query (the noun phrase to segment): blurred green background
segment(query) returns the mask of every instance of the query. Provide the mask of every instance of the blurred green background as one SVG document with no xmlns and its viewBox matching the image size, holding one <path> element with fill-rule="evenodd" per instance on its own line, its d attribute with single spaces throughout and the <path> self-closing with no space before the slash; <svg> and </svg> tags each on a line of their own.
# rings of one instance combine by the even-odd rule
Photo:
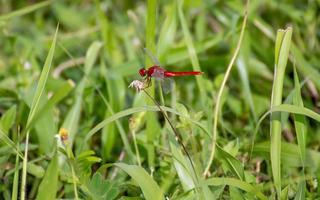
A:
<svg viewBox="0 0 320 200">
<path fill-rule="evenodd" d="M 320 106 L 319 101 L 320 75 L 319 70 L 320 0 L 250 0 L 243 39 L 238 39 L 244 22 L 245 1 L 233 0 L 224 1 L 195 0 L 160 0 L 137 1 L 69 0 L 44 1 L 0 0 L 0 139 L 0 199 L 13 199 L 25 196 L 29 199 L 81 198 L 87 199 L 161 199 L 165 196 L 171 199 L 227 199 L 280 198 L 275 192 L 270 161 L 270 122 L 269 117 L 258 124 L 259 118 L 270 109 L 275 65 L 275 45 L 277 30 L 292 27 L 292 39 L 287 67 L 283 77 L 282 100 L 287 104 L 294 104 L 295 97 L 303 101 L 303 106 L 314 113 L 289 108 L 290 113 L 298 113 L 303 115 L 281 114 L 282 133 L 281 164 L 281 199 L 319 199 L 320 132 L 319 119 Z M 143 50 L 145 47 L 155 55 L 166 69 L 174 71 L 202 70 L 204 74 L 198 77 L 177 77 L 170 93 L 164 95 L 156 81 L 147 91 L 161 104 L 167 106 L 165 110 L 175 128 L 180 133 L 195 166 L 195 174 L 181 146 L 174 140 L 173 131 L 152 100 L 143 92 L 139 93 L 128 87 L 132 80 L 141 79 L 137 71 L 143 67 L 148 68 L 154 63 Z M 221 101 L 218 118 L 216 153 L 208 177 L 202 175 L 210 159 L 215 105 L 219 97 Z M 217 93 L 225 76 L 227 67 L 233 57 L 237 56 L 221 97 Z M 303 128 L 305 144 L 297 143 L 297 120 Z M 28 164 L 24 166 L 26 138 L 29 133 L 28 154 Z M 29 121 L 34 102 L 38 97 L 39 103 L 31 122 Z M 52 60 L 49 75 L 45 78 L 46 61 Z M 235 55 L 237 42 L 241 42 L 240 52 Z M 301 161 L 301 153 L 305 151 L 306 160 Z M 67 135 L 67 141 L 60 140 L 63 133 Z M 43 85 L 43 93 L 39 95 L 39 85 Z M 58 26 L 57 40 L 53 39 Z M 39 79 L 42 72 L 45 82 Z M 49 50 L 53 45 L 52 54 L 51 58 Z M 293 81 L 299 77 L 300 82 Z M 297 75 L 293 72 L 296 66 Z"/>
</svg>

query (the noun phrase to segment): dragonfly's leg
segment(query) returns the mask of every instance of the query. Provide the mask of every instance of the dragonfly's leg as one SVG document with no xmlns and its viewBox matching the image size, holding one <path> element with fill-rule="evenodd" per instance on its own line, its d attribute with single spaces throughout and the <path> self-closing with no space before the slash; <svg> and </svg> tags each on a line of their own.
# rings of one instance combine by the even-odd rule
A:
<svg viewBox="0 0 320 200">
<path fill-rule="evenodd" d="M 150 77 L 146 77 L 145 80 L 145 88 L 146 88 L 150 87 L 151 83 L 151 78 Z"/>
</svg>

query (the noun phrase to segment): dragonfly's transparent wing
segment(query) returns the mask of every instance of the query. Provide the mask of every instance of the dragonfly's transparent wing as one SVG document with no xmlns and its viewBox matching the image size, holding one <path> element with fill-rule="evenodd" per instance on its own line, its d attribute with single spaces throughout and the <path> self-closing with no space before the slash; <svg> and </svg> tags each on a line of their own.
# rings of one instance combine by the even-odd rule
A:
<svg viewBox="0 0 320 200">
<path fill-rule="evenodd" d="M 160 62 L 155 55 L 154 55 L 146 48 L 143 49 L 144 51 L 152 61 L 155 65 L 160 66 L 162 66 Z"/>
<path fill-rule="evenodd" d="M 164 93 L 167 94 L 171 92 L 173 88 L 174 80 L 171 78 L 163 78 L 165 79 L 161 79 L 161 86 Z"/>
<path fill-rule="evenodd" d="M 164 69 L 160 68 L 155 68 L 154 72 L 151 74 L 151 76 L 158 80 L 160 80 L 164 79 L 164 71 L 165 73 Z"/>
</svg>

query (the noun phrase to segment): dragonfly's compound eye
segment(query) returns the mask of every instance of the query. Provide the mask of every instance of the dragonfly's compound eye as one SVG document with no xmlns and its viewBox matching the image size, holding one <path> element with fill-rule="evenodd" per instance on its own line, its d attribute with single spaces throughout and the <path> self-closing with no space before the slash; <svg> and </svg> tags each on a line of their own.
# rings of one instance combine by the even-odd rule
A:
<svg viewBox="0 0 320 200">
<path fill-rule="evenodd" d="M 139 70 L 139 73 L 143 78 L 146 74 L 146 69 L 142 68 Z"/>
</svg>

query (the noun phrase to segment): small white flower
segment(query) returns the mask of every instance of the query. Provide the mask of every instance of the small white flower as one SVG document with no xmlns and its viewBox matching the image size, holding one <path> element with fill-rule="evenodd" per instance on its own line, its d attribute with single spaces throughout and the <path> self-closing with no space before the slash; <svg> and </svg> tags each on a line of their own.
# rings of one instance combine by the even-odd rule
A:
<svg viewBox="0 0 320 200">
<path fill-rule="evenodd" d="M 134 88 L 138 91 L 140 91 L 144 89 L 145 89 L 145 85 L 144 82 L 143 82 L 139 80 L 135 80 L 131 82 L 129 86 L 129 87 Z"/>
<path fill-rule="evenodd" d="M 23 63 L 24 69 L 29 70 L 31 69 L 31 63 L 28 61 L 26 61 Z"/>
</svg>

